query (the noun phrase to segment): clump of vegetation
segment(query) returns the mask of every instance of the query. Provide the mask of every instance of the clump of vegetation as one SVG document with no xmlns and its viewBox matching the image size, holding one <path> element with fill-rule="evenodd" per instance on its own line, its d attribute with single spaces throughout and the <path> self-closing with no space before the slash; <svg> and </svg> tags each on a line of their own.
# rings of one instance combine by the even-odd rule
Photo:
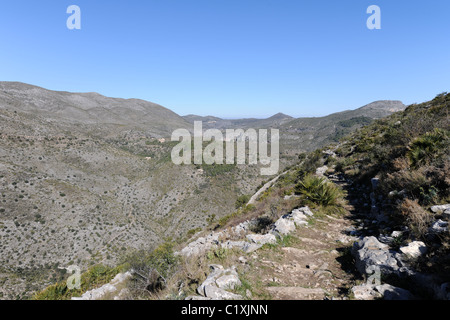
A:
<svg viewBox="0 0 450 320">
<path fill-rule="evenodd" d="M 179 258 L 174 254 L 173 243 L 167 242 L 152 250 L 138 250 L 125 257 L 126 265 L 133 271 L 133 275 L 129 283 L 129 287 L 132 295 L 136 297 L 149 296 L 158 292 L 165 288 L 169 280 L 177 270 L 179 263 Z"/>
<path fill-rule="evenodd" d="M 410 229 L 413 234 L 418 238 L 423 238 L 428 228 L 432 218 L 431 214 L 429 213 L 420 206 L 417 200 L 404 199 L 400 206 L 400 210 L 402 215 Z"/>
<path fill-rule="evenodd" d="M 238 197 L 235 204 L 235 208 L 238 209 L 246 205 L 250 199 L 250 196 L 246 195 L 242 195 Z"/>
<path fill-rule="evenodd" d="M 421 136 L 416 138 L 412 143 L 407 154 L 413 168 L 425 165 L 429 163 L 434 159 L 442 155 L 450 146 L 450 131 L 444 130 L 439 128 L 435 128 L 432 132 L 428 132 Z"/>
<path fill-rule="evenodd" d="M 213 260 L 218 259 L 219 261 L 223 261 L 227 256 L 228 250 L 224 248 L 217 248 L 213 250 L 210 250 L 207 254 L 208 261 L 209 260 Z"/>
<path fill-rule="evenodd" d="M 311 174 L 315 172 L 317 168 L 321 166 L 323 161 L 323 156 L 322 151 L 323 150 L 319 149 L 307 155 L 302 157 L 303 159 L 300 166 L 297 169 L 297 177 L 300 179 L 309 174 Z"/>
<path fill-rule="evenodd" d="M 335 206 L 339 204 L 342 200 L 344 196 L 344 191 L 339 187 L 335 184 L 329 181 L 323 177 L 319 177 L 312 175 L 307 175 L 297 184 L 296 188 L 296 192 L 302 195 L 305 201 L 318 205 L 323 206 Z"/>
</svg>

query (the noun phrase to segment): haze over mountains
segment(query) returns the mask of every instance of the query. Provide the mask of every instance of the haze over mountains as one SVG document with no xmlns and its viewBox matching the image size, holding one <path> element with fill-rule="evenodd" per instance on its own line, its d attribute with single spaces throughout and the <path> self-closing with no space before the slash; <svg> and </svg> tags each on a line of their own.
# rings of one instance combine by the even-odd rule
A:
<svg viewBox="0 0 450 320">
<path fill-rule="evenodd" d="M 205 128 L 279 128 L 281 133 L 280 171 L 297 160 L 299 153 L 313 150 L 373 120 L 404 109 L 404 105 L 398 101 L 379 101 L 355 110 L 342 112 L 319 118 L 295 118 L 279 113 L 267 119 L 242 119 L 230 120 L 213 117 L 181 116 L 162 106 L 144 100 L 111 98 L 95 93 L 81 93 L 59 92 L 17 82 L 0 82 L 0 281 L 4 297 L 11 297 L 40 288 L 54 281 L 60 267 L 74 262 L 83 267 L 100 262 L 107 263 L 115 261 L 130 248 L 141 248 L 159 243 L 168 237 L 184 237 L 188 231 L 203 227 L 212 219 L 221 217 L 233 212 L 236 199 L 243 194 L 252 194 L 261 183 L 270 177 L 259 176 L 259 167 L 242 165 L 214 166 L 175 165 L 171 162 L 170 153 L 174 143 L 169 141 L 172 131 L 179 128 L 192 129 L 193 120 L 202 120 Z"/>
</svg>

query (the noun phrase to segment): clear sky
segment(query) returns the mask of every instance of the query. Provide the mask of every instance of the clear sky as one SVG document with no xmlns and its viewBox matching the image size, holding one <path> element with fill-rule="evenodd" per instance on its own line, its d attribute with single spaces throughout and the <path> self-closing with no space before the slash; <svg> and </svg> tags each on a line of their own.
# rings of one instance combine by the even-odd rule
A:
<svg viewBox="0 0 450 320">
<path fill-rule="evenodd" d="M 444 91 L 450 91 L 450 0 L 419 1 L 415 0 L 181 0 L 118 0 L 110 1 L 88 0 L 7 0 L 0 4 L 0 80 L 25 82 L 54 90 L 81 92 L 98 92 L 107 96 L 143 99 L 158 103 L 180 114 L 214 115 L 223 117 L 268 116 L 281 112 L 294 116 L 320 116 L 347 109 L 354 109 L 376 100 L 387 99 L 401 100 L 406 104 L 425 101 Z M 66 27 L 67 7 L 73 3 L 81 8 L 81 30 L 70 30 Z M 366 26 L 367 8 L 374 4 L 381 8 L 381 30 L 369 30 Z"/>
</svg>

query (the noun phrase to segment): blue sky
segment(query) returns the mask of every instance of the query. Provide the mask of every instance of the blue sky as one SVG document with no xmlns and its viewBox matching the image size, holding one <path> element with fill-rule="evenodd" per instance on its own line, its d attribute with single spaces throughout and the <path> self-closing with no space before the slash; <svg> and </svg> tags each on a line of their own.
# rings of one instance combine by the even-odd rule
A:
<svg viewBox="0 0 450 320">
<path fill-rule="evenodd" d="M 130 0 L 102 1 L 84 0 L 2 1 L 0 11 L 0 80 L 25 82 L 54 90 L 81 92 L 98 92 L 107 96 L 143 99 L 158 103 L 182 115 L 191 113 L 226 117 L 267 116 L 280 112 L 295 116 L 319 116 L 348 109 L 354 109 L 376 100 L 385 99 L 401 100 L 407 104 L 429 100 L 439 93 L 450 90 L 450 0 L 421 1 L 391 0 L 341 0 L 337 1 L 307 0 Z M 381 8 L 381 30 L 370 30 L 366 28 L 367 8 L 373 3 Z M 81 30 L 67 30 L 67 7 L 73 3 L 81 8 Z"/>
</svg>

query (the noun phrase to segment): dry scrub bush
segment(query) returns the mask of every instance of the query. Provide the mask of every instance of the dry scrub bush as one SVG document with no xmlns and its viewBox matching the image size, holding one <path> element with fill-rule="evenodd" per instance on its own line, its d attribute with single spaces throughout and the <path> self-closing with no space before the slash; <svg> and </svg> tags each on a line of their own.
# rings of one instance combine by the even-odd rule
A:
<svg viewBox="0 0 450 320">
<path fill-rule="evenodd" d="M 400 211 L 411 231 L 415 236 L 419 238 L 423 238 L 430 224 L 432 217 L 430 213 L 429 213 L 420 206 L 417 200 L 405 199 L 401 204 Z"/>
</svg>

